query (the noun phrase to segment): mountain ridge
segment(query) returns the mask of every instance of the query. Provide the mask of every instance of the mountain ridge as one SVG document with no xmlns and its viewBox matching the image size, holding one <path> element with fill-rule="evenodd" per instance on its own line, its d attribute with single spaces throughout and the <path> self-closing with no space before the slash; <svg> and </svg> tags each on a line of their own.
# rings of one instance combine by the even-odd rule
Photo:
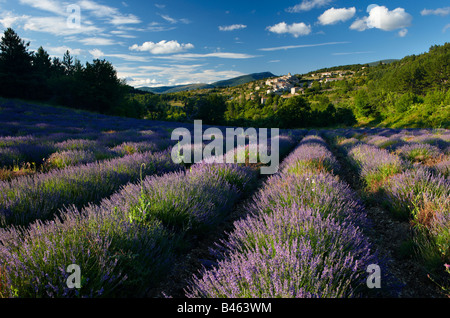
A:
<svg viewBox="0 0 450 318">
<path fill-rule="evenodd" d="M 210 84 L 202 83 L 182 85 L 171 86 L 149 87 L 138 87 L 135 89 L 139 90 L 158 94 L 169 93 L 173 93 L 182 91 L 186 91 L 196 89 L 204 89 L 225 87 L 230 86 L 230 87 L 240 85 L 253 81 L 277 76 L 269 72 L 262 72 L 258 73 L 253 73 L 225 80 L 218 81 Z"/>
</svg>

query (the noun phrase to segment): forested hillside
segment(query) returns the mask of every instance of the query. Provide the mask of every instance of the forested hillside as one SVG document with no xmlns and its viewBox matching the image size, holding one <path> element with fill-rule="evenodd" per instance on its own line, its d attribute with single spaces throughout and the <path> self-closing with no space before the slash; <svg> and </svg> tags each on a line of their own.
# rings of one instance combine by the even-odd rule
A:
<svg viewBox="0 0 450 318">
<path fill-rule="evenodd" d="M 427 126 L 432 127 L 448 127 L 450 115 L 450 95 L 449 91 L 450 83 L 450 42 L 440 46 L 436 45 L 431 47 L 428 52 L 418 55 L 411 55 L 392 63 L 368 68 L 366 74 L 362 78 L 362 84 L 355 93 L 354 105 L 356 114 L 376 118 L 384 125 L 398 127 L 404 126 L 421 127 Z"/>
</svg>

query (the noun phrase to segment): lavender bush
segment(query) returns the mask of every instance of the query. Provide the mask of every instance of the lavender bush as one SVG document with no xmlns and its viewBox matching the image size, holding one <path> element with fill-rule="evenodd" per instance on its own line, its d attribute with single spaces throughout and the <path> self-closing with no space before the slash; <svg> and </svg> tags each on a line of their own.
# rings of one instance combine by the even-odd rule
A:
<svg viewBox="0 0 450 318">
<path fill-rule="evenodd" d="M 411 143 L 398 148 L 396 151 L 400 156 L 407 160 L 415 162 L 424 162 L 430 159 L 435 159 L 443 155 L 442 151 L 438 147 L 427 144 L 415 143 Z"/>
<path fill-rule="evenodd" d="M 235 298 L 248 297 L 254 298 L 295 297 L 351 297 L 356 295 L 354 283 L 360 280 L 364 269 L 362 265 L 374 262 L 367 242 L 356 228 L 339 224 L 330 216 L 324 219 L 317 210 L 292 205 L 287 207 L 280 207 L 269 214 L 263 214 L 259 217 L 249 217 L 237 223 L 234 231 L 225 243 L 226 255 L 214 269 L 203 272 L 201 277 L 194 276 L 193 283 L 186 289 L 186 296 L 191 297 Z"/>
<path fill-rule="evenodd" d="M 59 151 L 54 153 L 46 160 L 46 164 L 47 168 L 63 168 L 74 165 L 80 164 L 84 164 L 96 161 L 96 156 L 92 151 L 86 150 L 67 150 L 63 151 Z"/>
<path fill-rule="evenodd" d="M 10 224 L 26 224 L 33 220 L 51 218 L 61 208 L 65 205 L 74 204 L 79 207 L 90 202 L 96 202 L 118 190 L 123 184 L 139 180 L 140 167 L 142 163 L 146 163 L 143 175 L 159 174 L 180 169 L 179 165 L 173 163 L 168 152 L 152 153 L 136 154 L 120 158 L 57 170 L 18 178 L 8 182 L 4 181 L 0 182 L 0 224 L 4 226 Z"/>
<path fill-rule="evenodd" d="M 205 269 L 193 277 L 191 283 L 186 289 L 186 296 L 191 297 L 347 297 L 357 296 L 362 285 L 362 276 L 366 266 L 377 261 L 361 229 L 369 225 L 362 206 L 348 186 L 342 183 L 335 175 L 306 171 L 301 174 L 296 174 L 281 172 L 268 178 L 261 190 L 257 192 L 248 206 L 249 216 L 234 223 L 234 229 L 225 240 L 221 241 L 212 252 L 218 259 L 218 264 L 210 269 Z M 301 152 L 294 152 L 293 158 L 285 160 L 294 160 L 297 156 L 301 157 Z"/>
<path fill-rule="evenodd" d="M 206 227 L 215 225 L 221 220 L 240 194 L 257 175 L 253 170 L 235 165 L 217 165 L 197 164 L 188 172 L 174 172 L 159 176 L 148 176 L 139 184 L 130 183 L 109 198 L 104 198 L 99 205 L 90 204 L 80 211 L 73 206 L 64 210 L 60 217 L 48 222 L 36 221 L 25 229 L 13 226 L 0 230 L 0 268 L 6 268 L 8 297 L 86 297 L 138 295 L 155 286 L 170 270 L 176 256 L 189 239 L 188 235 L 192 230 L 202 228 L 197 234 L 202 234 Z M 68 275 L 65 271 L 66 264 L 77 264 L 84 270 L 82 287 L 79 291 L 67 288 L 65 284 Z"/>
<path fill-rule="evenodd" d="M 435 176 L 428 170 L 423 168 L 419 168 L 415 170 L 409 170 L 397 175 L 393 176 L 387 180 L 383 187 L 384 192 L 387 198 L 386 205 L 395 214 L 404 218 L 409 218 L 418 212 L 424 205 L 426 201 L 431 202 L 440 197 L 450 197 L 450 181 L 442 176 Z"/>
<path fill-rule="evenodd" d="M 365 182 L 368 187 L 372 188 L 377 186 L 389 177 L 404 170 L 404 164 L 401 159 L 397 156 L 389 153 L 387 150 L 364 144 L 359 144 L 349 149 L 348 156 L 353 165 L 358 171 L 360 176 Z"/>
<path fill-rule="evenodd" d="M 140 224 L 131 224 L 111 206 L 105 206 L 101 209 L 91 206 L 81 213 L 73 209 L 66 212 L 61 219 L 45 222 L 37 221 L 25 229 L 13 226 L 6 229 L 0 229 L 0 268 L 4 269 L 6 297 L 102 297 L 138 295 L 144 291 L 137 281 L 145 280 L 149 286 L 158 281 L 158 277 L 167 271 L 167 267 L 173 260 L 169 233 L 156 221 L 147 224 L 144 229 Z M 77 264 L 80 268 L 82 276 L 81 289 L 69 288 L 66 282 L 69 275 L 66 269 L 69 264 Z"/>
<path fill-rule="evenodd" d="M 441 174 L 445 177 L 449 177 L 450 175 L 450 156 L 445 156 L 442 160 L 436 163 L 433 167 L 434 171 Z"/>
<path fill-rule="evenodd" d="M 280 167 L 282 171 L 285 171 L 295 173 L 300 173 L 303 171 L 319 171 L 335 173 L 339 170 L 339 164 L 333 155 L 327 147 L 323 145 L 324 141 L 320 138 L 313 142 L 310 138 L 306 137 L 300 144 L 283 162 Z"/>
</svg>

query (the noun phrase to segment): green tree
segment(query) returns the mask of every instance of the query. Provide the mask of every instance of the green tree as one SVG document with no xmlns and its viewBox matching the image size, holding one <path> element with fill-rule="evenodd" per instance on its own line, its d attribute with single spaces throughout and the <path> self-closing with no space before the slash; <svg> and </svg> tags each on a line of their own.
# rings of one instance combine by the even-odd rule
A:
<svg viewBox="0 0 450 318">
<path fill-rule="evenodd" d="M 51 59 L 48 53 L 41 46 L 32 56 L 33 74 L 33 78 L 30 84 L 32 87 L 32 97 L 36 99 L 43 100 L 49 99 L 52 95 L 52 91 L 49 80 L 52 70 L 52 66 Z"/>
<path fill-rule="evenodd" d="M 81 87 L 84 97 L 83 103 L 88 109 L 103 113 L 111 113 L 112 110 L 120 106 L 124 102 L 124 98 L 127 92 L 127 89 L 123 82 L 118 79 L 116 70 L 109 61 L 96 59 L 91 63 L 87 62 L 81 77 L 82 82 L 77 86 Z"/>
<path fill-rule="evenodd" d="M 29 84 L 32 78 L 32 54 L 28 52 L 29 42 L 25 43 L 12 28 L 8 28 L 1 39 L 0 44 L 0 93 L 6 97 L 30 97 L 26 95 L 30 90 Z"/>
<path fill-rule="evenodd" d="M 307 100 L 300 96 L 294 96 L 294 97 L 287 99 L 278 109 L 276 114 L 279 121 L 283 128 L 297 128 L 306 127 L 311 124 L 311 106 Z"/>
<path fill-rule="evenodd" d="M 67 50 L 64 54 L 62 64 L 63 65 L 65 69 L 65 73 L 70 76 L 73 72 L 75 67 L 73 58 L 70 54 L 69 50 Z"/>
<path fill-rule="evenodd" d="M 37 51 L 36 51 L 32 57 L 34 71 L 38 73 L 38 75 L 42 77 L 42 78 L 46 78 L 50 75 L 51 71 L 51 65 L 52 67 L 51 59 L 48 53 L 44 50 L 42 46 L 40 46 Z"/>
<path fill-rule="evenodd" d="M 196 112 L 195 119 L 199 119 L 203 120 L 207 124 L 222 124 L 224 121 L 224 115 L 226 110 L 226 106 L 225 99 L 221 96 L 217 94 L 210 94 L 205 97 L 203 96 L 197 99 L 195 106 Z"/>
<path fill-rule="evenodd" d="M 361 89 L 356 92 L 354 100 L 354 106 L 356 111 L 358 115 L 366 117 L 372 114 L 372 108 L 370 102 L 369 97 L 365 89 Z"/>
</svg>

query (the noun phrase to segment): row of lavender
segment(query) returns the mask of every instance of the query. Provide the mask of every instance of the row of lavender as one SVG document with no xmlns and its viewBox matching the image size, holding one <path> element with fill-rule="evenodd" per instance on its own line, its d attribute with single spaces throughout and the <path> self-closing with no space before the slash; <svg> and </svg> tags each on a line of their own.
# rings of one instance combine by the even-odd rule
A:
<svg viewBox="0 0 450 318">
<path fill-rule="evenodd" d="M 321 137 L 315 136 L 313 131 L 309 136 L 305 137 L 300 144 L 282 163 L 280 172 L 270 177 L 253 197 L 252 201 L 247 207 L 249 215 L 234 223 L 234 229 L 226 239 L 217 243 L 212 255 L 217 261 L 216 265 L 210 268 L 206 268 L 192 278 L 192 282 L 186 289 L 186 296 L 194 297 L 356 297 L 366 291 L 367 265 L 380 263 L 362 229 L 369 226 L 363 207 L 347 184 L 343 183 L 335 174 L 339 169 L 339 165 Z"/>
<path fill-rule="evenodd" d="M 434 265 L 439 262 L 440 271 L 444 270 L 443 263 L 450 263 L 450 180 L 448 174 L 448 145 L 444 139 L 435 139 L 435 146 L 428 143 L 432 137 L 426 134 L 401 138 L 395 136 L 388 140 L 375 136 L 360 136 L 348 138 L 343 137 L 338 134 L 329 132 L 328 137 L 334 137 L 338 145 L 348 155 L 349 161 L 357 170 L 366 187 L 366 191 L 369 197 L 382 193 L 383 205 L 392 212 L 395 217 L 412 222 L 416 233 L 414 238 L 416 249 L 426 263 Z M 406 139 L 414 142 L 405 145 L 401 141 Z M 384 148 L 378 148 L 377 144 Z"/>
<path fill-rule="evenodd" d="M 38 166 L 42 166 L 47 169 L 56 168 L 63 168 L 72 165 L 81 164 L 115 158 L 139 152 L 154 151 L 161 151 L 167 148 L 171 142 L 166 133 L 159 132 L 155 130 L 127 130 L 125 131 L 110 131 L 104 132 L 100 131 L 74 134 L 60 133 L 49 134 L 45 136 L 36 136 L 32 135 L 20 136 L 10 136 L 0 137 L 0 167 L 9 168 L 16 166 L 20 167 L 25 163 L 33 163 Z"/>
<path fill-rule="evenodd" d="M 177 127 L 179 123 L 170 123 L 109 116 L 43 105 L 37 105 L 8 100 L 0 100 L 0 180 L 10 180 L 19 176 L 44 172 L 57 168 L 61 168 L 117 158 L 136 153 L 153 152 L 162 151 L 174 143 L 170 138 L 170 131 Z"/>
<path fill-rule="evenodd" d="M 204 162 L 192 165 L 186 172 L 185 167 L 172 164 L 165 168 L 155 166 L 154 161 L 146 159 L 143 169 L 149 166 L 152 172 L 168 172 L 163 175 L 147 176 L 138 183 L 129 183 L 109 198 L 105 198 L 98 204 L 91 203 L 83 208 L 69 207 L 61 210 L 59 217 L 49 221 L 36 220 L 27 227 L 11 226 L 0 230 L 0 297 L 96 297 L 105 296 L 120 297 L 144 295 L 147 290 L 156 286 L 171 270 L 176 261 L 188 250 L 193 240 L 215 229 L 218 224 L 223 221 L 236 201 L 256 186 L 257 174 L 255 168 L 236 164 L 213 164 Z M 71 263 L 80 266 L 82 273 L 81 289 L 68 288 L 66 280 L 70 274 L 65 270 Z M 293 138 L 283 138 L 285 149 L 294 145 Z M 96 181 L 105 184 L 100 176 Z M 134 166 L 132 171 L 140 171 Z M 162 160 L 163 165 L 170 162 Z M 179 171 L 169 172 L 171 168 Z"/>
</svg>

